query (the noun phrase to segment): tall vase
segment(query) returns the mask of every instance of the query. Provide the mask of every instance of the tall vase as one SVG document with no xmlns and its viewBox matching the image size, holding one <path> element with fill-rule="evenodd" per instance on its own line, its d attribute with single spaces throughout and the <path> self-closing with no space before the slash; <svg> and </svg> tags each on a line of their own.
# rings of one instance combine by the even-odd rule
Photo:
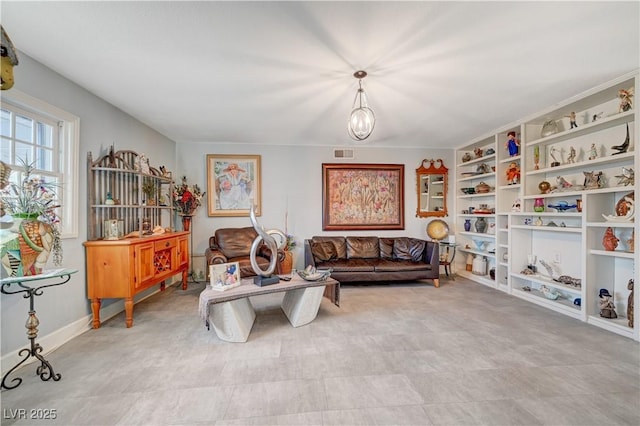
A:
<svg viewBox="0 0 640 426">
<path fill-rule="evenodd" d="M 6 272 L 11 276 L 29 276 L 41 274 L 53 249 L 54 241 L 54 236 L 52 227 L 48 224 L 37 220 L 37 215 L 21 215 L 17 214 L 13 216 L 15 225 L 11 228 L 16 230 L 11 235 L 5 245 L 6 249 L 1 260 Z"/>
<path fill-rule="evenodd" d="M 293 257 L 291 252 L 287 250 L 284 251 L 284 256 L 283 260 L 279 263 L 279 273 L 282 275 L 286 275 L 291 274 L 293 265 Z"/>
<path fill-rule="evenodd" d="M 183 230 L 186 231 L 190 231 L 192 216 L 188 215 L 184 215 L 183 217 L 182 215 L 182 220 Z"/>
<path fill-rule="evenodd" d="M 485 219 L 482 217 L 481 217 L 477 219 L 475 223 L 475 228 L 478 233 L 483 233 L 485 232 L 487 227 L 487 223 Z"/>
<path fill-rule="evenodd" d="M 464 226 L 464 230 L 467 232 L 469 232 L 471 228 L 471 224 L 470 219 L 465 219 Z"/>
</svg>

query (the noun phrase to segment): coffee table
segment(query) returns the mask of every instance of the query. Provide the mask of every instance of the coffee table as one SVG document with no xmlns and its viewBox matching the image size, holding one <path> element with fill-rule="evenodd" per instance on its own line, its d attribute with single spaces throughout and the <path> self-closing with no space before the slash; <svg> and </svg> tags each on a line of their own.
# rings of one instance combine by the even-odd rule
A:
<svg viewBox="0 0 640 426">
<path fill-rule="evenodd" d="M 246 342 L 256 317 L 253 307 L 249 298 L 255 296 L 274 293 L 285 292 L 282 302 L 281 307 L 293 327 L 297 327 L 308 324 L 316 318 L 323 295 L 327 297 L 339 307 L 339 282 L 331 278 L 321 281 L 307 281 L 297 276 L 288 281 L 281 281 L 277 284 L 261 287 L 254 284 L 252 278 L 242 279 L 241 285 L 226 291 L 218 291 L 207 286 L 199 296 L 199 312 L 208 329 L 212 326 L 220 339 L 230 342 Z"/>
</svg>

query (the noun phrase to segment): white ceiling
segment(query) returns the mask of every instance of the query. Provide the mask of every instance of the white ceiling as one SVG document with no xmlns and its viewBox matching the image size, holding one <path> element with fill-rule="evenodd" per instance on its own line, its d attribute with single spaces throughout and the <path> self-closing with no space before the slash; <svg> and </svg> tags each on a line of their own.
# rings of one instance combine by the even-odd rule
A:
<svg viewBox="0 0 640 426">
<path fill-rule="evenodd" d="M 20 53 L 26 54 L 178 142 L 206 141 L 256 144 L 405 146 L 410 147 L 455 147 L 553 104 L 639 67 L 640 2 L 214 2 L 210 1 L 138 2 L 21 2 L 5 0 L 1 2 L 2 24 Z M 360 68 L 370 73 L 362 82 L 378 120 L 373 135 L 364 143 L 350 140 L 345 125 L 358 84 L 352 73 Z M 20 65 L 13 71 L 19 88 Z"/>
</svg>

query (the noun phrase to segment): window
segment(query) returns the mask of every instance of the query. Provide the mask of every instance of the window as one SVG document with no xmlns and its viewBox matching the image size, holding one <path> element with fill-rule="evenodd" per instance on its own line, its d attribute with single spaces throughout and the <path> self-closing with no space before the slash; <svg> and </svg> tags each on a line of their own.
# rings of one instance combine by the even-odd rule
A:
<svg viewBox="0 0 640 426">
<path fill-rule="evenodd" d="M 21 161 L 35 164 L 35 173 L 49 182 L 61 184 L 56 192 L 62 207 L 58 211 L 61 221 L 61 234 L 63 238 L 78 237 L 78 170 L 79 118 L 65 111 L 23 93 L 15 89 L 3 93 L 0 111 L 0 159 L 7 164 L 15 171 L 10 180 L 20 182 Z"/>
</svg>

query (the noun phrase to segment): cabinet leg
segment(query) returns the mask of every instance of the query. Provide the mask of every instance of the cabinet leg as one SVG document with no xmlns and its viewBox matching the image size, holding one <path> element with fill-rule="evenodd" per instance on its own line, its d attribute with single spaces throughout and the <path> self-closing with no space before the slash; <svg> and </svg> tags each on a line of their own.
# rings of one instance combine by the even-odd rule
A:
<svg viewBox="0 0 640 426">
<path fill-rule="evenodd" d="M 93 329 L 99 329 L 101 324 L 100 319 L 100 315 L 101 299 L 97 298 L 95 298 L 91 300 L 91 308 L 93 317 L 92 326 Z"/>
<path fill-rule="evenodd" d="M 129 297 L 127 298 L 126 298 L 124 303 L 125 307 L 125 319 L 126 327 L 128 328 L 132 327 L 133 323 L 133 307 L 134 305 L 133 298 Z"/>
<path fill-rule="evenodd" d="M 166 287 L 165 281 L 163 280 L 160 284 L 160 291 L 164 291 Z"/>
<path fill-rule="evenodd" d="M 182 272 L 182 288 L 183 290 L 187 290 L 188 272 L 188 268 L 185 268 Z"/>
</svg>

